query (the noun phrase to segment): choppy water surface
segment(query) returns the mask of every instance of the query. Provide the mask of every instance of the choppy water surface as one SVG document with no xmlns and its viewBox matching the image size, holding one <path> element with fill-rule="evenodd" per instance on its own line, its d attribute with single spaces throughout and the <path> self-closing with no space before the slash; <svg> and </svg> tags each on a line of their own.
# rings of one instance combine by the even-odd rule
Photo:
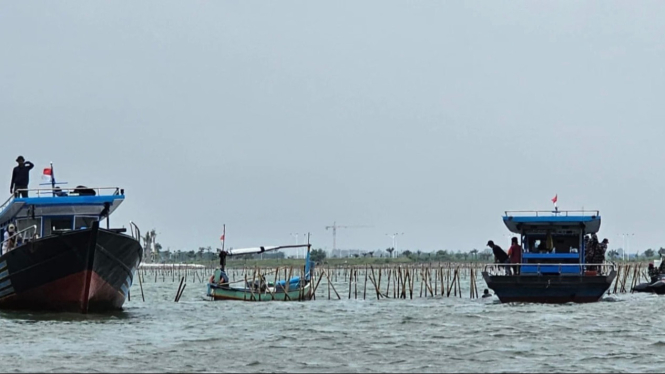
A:
<svg viewBox="0 0 665 374">
<path fill-rule="evenodd" d="M 133 297 L 123 312 L 104 316 L 70 314 L 0 313 L 1 372 L 145 372 L 149 371 L 228 372 L 661 372 L 665 366 L 665 335 L 662 331 L 664 297 L 641 294 L 624 294 L 605 298 L 603 302 L 583 305 L 501 305 L 496 299 L 440 298 L 405 300 L 327 300 L 327 296 L 311 302 L 281 302 L 255 303 L 207 301 L 203 296 L 206 287 L 199 283 L 188 285 L 180 302 L 173 303 L 178 283 L 144 284 L 146 302 L 141 302 L 138 284 L 132 288 Z"/>
</svg>

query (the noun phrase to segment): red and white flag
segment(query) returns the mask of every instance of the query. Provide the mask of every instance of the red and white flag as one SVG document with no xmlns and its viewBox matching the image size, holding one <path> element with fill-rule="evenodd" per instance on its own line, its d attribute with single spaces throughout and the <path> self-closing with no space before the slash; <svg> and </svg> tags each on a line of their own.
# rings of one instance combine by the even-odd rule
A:
<svg viewBox="0 0 665 374">
<path fill-rule="evenodd" d="M 558 194 L 556 194 L 554 198 L 551 199 L 554 204 L 556 204 L 558 199 Z"/>
<path fill-rule="evenodd" d="M 220 241 L 224 241 L 225 240 L 225 236 L 223 233 L 220 238 Z"/>
<path fill-rule="evenodd" d="M 49 168 L 44 168 L 42 176 L 42 181 L 45 183 L 51 183 L 52 181 L 52 170 L 49 166 Z"/>
</svg>

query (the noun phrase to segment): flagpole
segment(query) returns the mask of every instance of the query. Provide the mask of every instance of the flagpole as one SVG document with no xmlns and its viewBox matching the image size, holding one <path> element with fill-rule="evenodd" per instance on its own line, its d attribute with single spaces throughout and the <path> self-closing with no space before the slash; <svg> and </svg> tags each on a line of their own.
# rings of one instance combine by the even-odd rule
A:
<svg viewBox="0 0 665 374">
<path fill-rule="evenodd" d="M 225 223 L 223 226 L 223 234 L 222 238 L 223 236 L 222 245 L 222 251 L 224 251 L 225 239 Z"/>
<path fill-rule="evenodd" d="M 55 178 L 53 168 L 53 164 L 54 163 L 50 162 L 51 173 L 51 177 L 52 191 L 53 196 L 55 196 Z"/>
</svg>

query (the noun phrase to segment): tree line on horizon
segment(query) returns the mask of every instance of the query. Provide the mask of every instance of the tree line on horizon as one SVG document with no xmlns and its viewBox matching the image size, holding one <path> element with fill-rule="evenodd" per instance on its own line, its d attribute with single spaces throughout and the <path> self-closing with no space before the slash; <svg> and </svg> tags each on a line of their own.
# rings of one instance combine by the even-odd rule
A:
<svg viewBox="0 0 665 374">
<path fill-rule="evenodd" d="M 474 249 L 465 252 L 461 251 L 437 250 L 438 251 L 406 250 L 396 252 L 394 247 L 369 251 L 347 250 L 345 255 L 334 254 L 330 257 L 327 252 L 321 248 L 313 249 L 310 254 L 310 260 L 317 262 L 321 262 L 328 258 L 401 258 L 405 257 L 412 261 L 422 261 L 426 262 L 435 261 L 482 261 L 493 262 L 493 253 L 488 247 L 481 251 Z M 143 238 L 144 243 L 154 243 L 154 254 L 145 245 L 144 249 L 154 262 L 180 262 L 215 261 L 218 257 L 218 249 L 214 249 L 210 246 L 201 246 L 196 250 L 172 250 L 168 247 L 165 251 L 162 245 L 156 242 L 156 231 L 154 229 L 147 232 Z M 267 259 L 292 259 L 296 256 L 287 256 L 284 252 L 276 251 L 259 254 L 252 254 L 230 257 L 228 261 Z M 657 251 L 650 248 L 641 253 L 637 253 L 637 258 L 651 259 L 661 256 L 665 256 L 665 247 L 660 247 Z M 621 258 L 622 248 L 607 250 L 606 258 L 613 260 Z"/>
</svg>

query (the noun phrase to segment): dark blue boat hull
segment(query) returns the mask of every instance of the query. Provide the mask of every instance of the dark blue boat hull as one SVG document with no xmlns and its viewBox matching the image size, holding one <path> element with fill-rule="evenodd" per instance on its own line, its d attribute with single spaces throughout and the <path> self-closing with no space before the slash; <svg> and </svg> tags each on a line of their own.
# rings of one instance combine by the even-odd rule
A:
<svg viewBox="0 0 665 374">
<path fill-rule="evenodd" d="M 609 288 L 617 274 L 613 269 L 610 274 L 605 276 L 561 275 L 517 275 L 511 276 L 493 275 L 483 272 L 483 276 L 489 288 L 492 289 L 501 302 L 507 303 L 512 302 L 557 303 L 568 303 L 572 302 L 579 303 L 598 302 Z"/>
</svg>

